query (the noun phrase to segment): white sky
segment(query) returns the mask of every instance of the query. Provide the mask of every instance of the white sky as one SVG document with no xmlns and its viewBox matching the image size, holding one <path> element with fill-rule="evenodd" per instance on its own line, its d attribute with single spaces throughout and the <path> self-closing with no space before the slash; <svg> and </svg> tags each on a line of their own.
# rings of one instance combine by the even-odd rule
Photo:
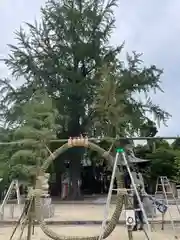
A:
<svg viewBox="0 0 180 240">
<path fill-rule="evenodd" d="M 180 9 L 180 0 L 175 0 L 171 1 L 167 0 L 153 0 L 149 1 L 139 0 L 121 0 L 119 3 L 119 7 L 115 12 L 117 21 L 116 25 L 117 27 L 111 40 L 113 44 L 121 44 L 125 39 L 125 50 L 129 52 L 135 50 L 144 54 L 143 59 L 146 64 L 157 64 L 157 66 L 164 69 L 164 74 L 162 78 L 162 85 L 165 92 L 164 94 L 158 94 L 154 96 L 154 101 L 160 104 L 162 108 L 163 108 L 172 114 L 172 118 L 168 122 L 168 128 L 161 126 L 160 131 L 158 135 L 165 136 L 170 135 L 172 136 L 180 134 L 180 129 L 179 125 L 180 117 L 180 113 L 178 107 L 178 101 L 180 101 L 180 81 L 178 80 L 180 75 L 180 49 L 178 45 L 180 42 L 180 24 L 178 24 L 180 17 L 179 13 Z M 0 0 L 0 30 L 1 34 L 0 43 L 0 57 L 7 56 L 8 52 L 7 43 L 14 44 L 14 31 L 18 29 L 23 22 L 33 22 L 35 18 L 39 18 L 40 11 L 40 6 L 44 4 L 45 0 L 33 0 L 29 1 L 25 0 Z M 0 76 L 6 77 L 10 74 L 2 63 L 0 65 Z M 15 85 L 21 84 L 20 82 L 16 82 Z"/>
</svg>

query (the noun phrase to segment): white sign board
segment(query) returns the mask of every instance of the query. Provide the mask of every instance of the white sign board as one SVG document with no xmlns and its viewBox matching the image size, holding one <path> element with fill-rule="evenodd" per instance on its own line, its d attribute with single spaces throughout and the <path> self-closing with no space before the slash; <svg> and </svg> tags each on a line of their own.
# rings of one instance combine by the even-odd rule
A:
<svg viewBox="0 0 180 240">
<path fill-rule="evenodd" d="M 126 225 L 129 226 L 134 226 L 136 221 L 135 216 L 135 211 L 133 210 L 127 210 L 125 211 L 126 219 Z"/>
</svg>

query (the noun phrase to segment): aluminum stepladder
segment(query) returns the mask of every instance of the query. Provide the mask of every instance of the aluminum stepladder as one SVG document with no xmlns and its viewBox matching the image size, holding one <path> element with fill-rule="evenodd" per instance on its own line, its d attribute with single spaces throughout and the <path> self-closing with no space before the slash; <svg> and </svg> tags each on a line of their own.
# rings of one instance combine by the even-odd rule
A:
<svg viewBox="0 0 180 240">
<path fill-rule="evenodd" d="M 15 188 L 17 200 L 17 204 L 20 205 L 21 201 L 20 195 L 19 186 L 18 180 L 13 180 L 10 185 L 8 189 L 1 205 L 0 206 L 0 211 L 1 219 L 5 218 L 4 217 L 4 208 L 8 201 L 11 195 L 14 188 Z M 15 214 L 14 213 L 14 208 L 12 209 L 13 213 L 11 215 Z"/>
<path fill-rule="evenodd" d="M 148 219 L 146 214 L 142 203 L 140 197 L 135 183 L 127 160 L 126 157 L 124 150 L 121 148 L 119 149 L 117 149 L 117 150 L 113 167 L 113 169 L 111 177 L 110 185 L 109 189 L 106 203 L 105 208 L 104 215 L 104 219 L 102 223 L 100 235 L 98 240 L 102 240 L 103 239 L 103 235 L 106 225 L 108 218 L 108 217 L 110 206 L 111 199 L 113 190 L 117 191 L 121 191 L 124 189 L 113 189 L 114 182 L 115 178 L 116 171 L 118 170 L 118 164 L 122 164 L 120 162 L 120 153 L 122 158 L 122 159 L 124 162 L 125 167 L 126 167 L 130 177 L 133 188 L 134 191 L 137 197 L 141 211 L 142 211 L 145 223 L 147 225 L 148 233 L 145 232 L 146 237 L 148 240 L 152 240 L 151 235 L 151 228 L 149 224 Z"/>
<path fill-rule="evenodd" d="M 175 223 L 169 206 L 170 204 L 171 206 L 170 201 L 172 201 L 173 200 L 176 206 L 178 213 L 180 217 L 180 208 L 179 208 L 177 200 L 173 192 L 173 190 L 169 180 L 167 176 L 159 176 L 157 180 L 155 194 L 155 199 L 156 199 L 165 203 L 167 207 L 167 210 L 169 215 L 172 228 L 174 233 L 174 237 L 177 239 L 178 238 L 177 233 L 177 228 L 175 225 Z M 166 214 L 162 214 L 162 231 L 164 228 L 164 215 Z M 161 195 L 161 199 L 159 199 L 158 195 Z M 171 199 L 171 200 L 169 199 L 170 197 Z"/>
</svg>

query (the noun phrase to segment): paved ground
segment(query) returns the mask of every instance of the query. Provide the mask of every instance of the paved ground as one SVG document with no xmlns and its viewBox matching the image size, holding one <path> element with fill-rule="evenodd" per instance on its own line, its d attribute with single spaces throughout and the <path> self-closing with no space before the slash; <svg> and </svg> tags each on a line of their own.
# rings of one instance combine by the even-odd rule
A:
<svg viewBox="0 0 180 240">
<path fill-rule="evenodd" d="M 52 218 L 46 219 L 49 221 L 79 221 L 101 221 L 103 220 L 104 210 L 104 205 L 92 204 L 82 204 L 84 205 L 76 204 L 54 204 L 55 214 Z M 19 217 L 21 213 L 23 205 L 19 206 L 15 205 L 14 213 L 14 217 L 12 217 L 12 212 L 11 205 L 7 205 L 5 206 L 4 215 L 4 220 L 8 221 L 17 220 L 18 220 Z M 173 219 L 180 222 L 180 214 L 178 214 L 177 207 L 173 205 L 169 207 L 170 211 L 170 213 Z M 109 216 L 109 220 L 115 208 L 114 204 L 110 206 Z M 162 216 L 159 212 L 157 212 L 157 216 L 153 220 L 160 221 Z M 123 221 L 125 219 L 125 215 L 124 211 L 123 211 L 120 218 L 120 221 Z M 167 211 L 166 215 L 165 216 L 165 220 L 170 220 L 169 212 Z"/>
<path fill-rule="evenodd" d="M 96 221 L 100 223 L 103 221 L 104 205 L 92 204 L 82 204 L 84 205 L 70 203 L 66 204 L 55 204 L 55 216 L 46 221 L 56 222 L 56 224 L 59 224 L 63 222 L 67 222 L 74 221 L 74 225 L 53 225 L 49 225 L 50 228 L 56 232 L 63 235 L 78 236 L 86 236 L 98 235 L 100 232 L 100 226 L 94 225 L 90 225 L 89 221 Z M 152 234 L 152 240 L 159 240 L 160 238 L 164 240 L 170 240 L 174 239 L 173 234 L 172 228 L 169 224 L 165 224 L 165 230 L 161 232 L 161 225 L 159 224 L 154 225 L 154 230 Z M 126 229 L 123 225 L 119 225 L 108 238 L 109 240 L 122 239 L 128 239 Z M 14 225 L 5 225 L 5 222 L 2 221 L 0 225 L 0 240 L 8 240 L 12 232 Z M 16 206 L 14 214 L 14 218 L 11 217 L 10 210 L 10 205 L 5 207 L 5 220 L 10 223 L 14 220 L 18 220 L 23 206 Z M 48 240 L 49 238 L 44 235 L 44 234 L 37 225 L 35 228 L 35 234 L 31 240 Z M 180 216 L 177 212 L 176 206 L 172 205 L 170 208 L 172 217 L 179 222 L 176 227 L 180 227 Z M 142 240 L 146 239 L 143 232 L 134 232 L 134 240 Z M 158 213 L 157 217 L 155 218 L 156 222 L 161 220 L 161 214 Z M 111 205 L 110 212 L 111 216 L 116 205 Z M 124 212 L 122 212 L 120 219 L 121 221 L 125 219 Z M 168 211 L 164 219 L 170 220 Z M 18 240 L 18 231 L 16 235 L 12 240 Z M 82 222 L 86 222 L 89 224 L 83 225 L 77 225 L 77 223 L 81 224 Z M 178 234 L 180 237 L 180 228 L 178 228 Z"/>
<path fill-rule="evenodd" d="M 100 227 L 94 226 L 60 226 L 62 227 L 55 226 L 51 226 L 51 230 L 52 230 L 59 234 L 67 236 L 90 236 L 99 235 L 100 231 Z M 126 228 L 121 226 L 118 226 L 108 238 L 108 240 L 112 240 L 123 239 L 123 240 L 128 239 Z M 174 238 L 171 231 L 167 230 L 163 232 L 159 230 L 156 231 L 151 233 L 152 240 L 157 240 L 161 239 L 166 240 L 173 240 Z M 8 240 L 10 237 L 12 233 L 13 229 L 12 227 L 0 227 L 0 239 L 3 240 Z M 35 227 L 35 235 L 33 235 L 32 240 L 48 240 L 49 238 L 43 233 L 39 227 Z M 133 239 L 136 240 L 142 240 L 146 239 L 146 238 L 143 232 L 138 231 L 138 232 L 133 233 Z M 12 240 L 17 240 L 20 233 L 20 231 L 18 231 Z M 27 233 L 27 229 L 23 236 L 25 237 Z"/>
</svg>

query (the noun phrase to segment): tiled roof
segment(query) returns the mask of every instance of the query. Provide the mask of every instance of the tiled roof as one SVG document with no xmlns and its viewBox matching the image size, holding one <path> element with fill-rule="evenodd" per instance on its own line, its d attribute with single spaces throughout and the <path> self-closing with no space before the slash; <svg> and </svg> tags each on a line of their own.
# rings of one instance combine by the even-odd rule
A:
<svg viewBox="0 0 180 240">
<path fill-rule="evenodd" d="M 147 162 L 151 161 L 150 160 L 137 158 L 137 157 L 129 155 L 128 158 L 129 161 L 133 163 Z"/>
<path fill-rule="evenodd" d="M 137 158 L 134 154 L 133 150 L 129 148 L 127 152 L 129 162 L 133 163 L 148 162 L 151 160 Z"/>
</svg>

